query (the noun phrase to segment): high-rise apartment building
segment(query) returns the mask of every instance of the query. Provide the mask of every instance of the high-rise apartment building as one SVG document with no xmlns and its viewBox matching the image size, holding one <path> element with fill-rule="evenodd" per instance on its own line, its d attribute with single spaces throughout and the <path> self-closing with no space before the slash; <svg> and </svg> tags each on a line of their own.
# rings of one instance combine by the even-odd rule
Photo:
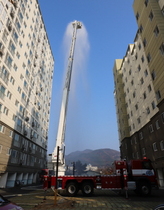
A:
<svg viewBox="0 0 164 210">
<path fill-rule="evenodd" d="M 133 6 L 138 26 L 138 30 L 133 44 L 129 45 L 126 54 L 123 59 L 116 60 L 113 68 L 115 84 L 115 95 L 117 115 L 118 122 L 119 136 L 121 155 L 122 158 L 130 159 L 134 159 L 146 157 L 152 160 L 152 162 L 157 172 L 160 186 L 164 186 L 164 106 L 164 73 L 163 69 L 164 63 L 164 0 L 134 0 Z"/>
<path fill-rule="evenodd" d="M 27 184 L 36 183 L 40 169 L 46 167 L 47 146 L 50 110 L 51 95 L 54 61 L 50 45 L 44 24 L 38 2 L 37 0 L 0 0 L 0 187 L 14 187 L 16 182 L 20 182 L 26 185 Z"/>
</svg>

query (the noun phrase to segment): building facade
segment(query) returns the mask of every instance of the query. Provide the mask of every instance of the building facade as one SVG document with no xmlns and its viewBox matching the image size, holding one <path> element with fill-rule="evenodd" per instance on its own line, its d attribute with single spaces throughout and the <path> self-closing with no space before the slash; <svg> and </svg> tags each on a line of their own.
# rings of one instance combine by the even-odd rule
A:
<svg viewBox="0 0 164 210">
<path fill-rule="evenodd" d="M 138 30 L 133 44 L 128 46 L 127 52 L 123 59 L 115 61 L 115 64 L 113 69 L 115 84 L 115 97 L 118 123 L 121 158 L 134 159 L 146 157 L 152 160 L 153 165 L 157 172 L 158 176 L 159 185 L 164 187 L 164 106 L 164 73 L 163 69 L 164 63 L 164 2 L 161 0 L 135 0 L 133 6 L 138 26 Z"/>
<path fill-rule="evenodd" d="M 34 183 L 38 181 L 38 174 L 41 168 L 45 168 L 47 163 L 46 159 L 47 155 L 47 146 L 49 122 L 50 112 L 51 94 L 54 65 L 54 59 L 40 10 L 38 0 L 23 0 L 17 1 L 11 0 L 0 0 L 0 187 L 12 187 L 20 183 L 25 185 Z"/>
</svg>

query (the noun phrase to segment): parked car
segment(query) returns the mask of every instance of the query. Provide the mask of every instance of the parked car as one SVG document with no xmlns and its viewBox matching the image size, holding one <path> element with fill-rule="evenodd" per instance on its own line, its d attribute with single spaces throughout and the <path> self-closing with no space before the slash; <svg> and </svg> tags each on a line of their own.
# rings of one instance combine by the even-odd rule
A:
<svg viewBox="0 0 164 210">
<path fill-rule="evenodd" d="M 19 206 L 14 203 L 13 203 L 7 199 L 5 198 L 1 195 L 0 196 L 0 210 L 12 210 L 10 209 L 19 210 L 23 210 L 23 208 Z"/>
</svg>

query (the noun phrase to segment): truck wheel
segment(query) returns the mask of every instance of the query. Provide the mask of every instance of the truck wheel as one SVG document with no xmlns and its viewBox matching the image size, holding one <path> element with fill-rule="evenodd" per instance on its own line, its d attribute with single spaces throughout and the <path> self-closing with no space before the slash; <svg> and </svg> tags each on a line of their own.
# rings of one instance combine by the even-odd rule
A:
<svg viewBox="0 0 164 210">
<path fill-rule="evenodd" d="M 138 190 L 140 194 L 140 195 L 147 196 L 151 194 L 151 187 L 149 183 L 145 182 L 141 182 L 140 181 Z"/>
<path fill-rule="evenodd" d="M 94 190 L 93 185 L 91 182 L 84 182 L 82 185 L 82 189 L 81 189 L 84 196 L 91 196 L 92 195 Z"/>
<path fill-rule="evenodd" d="M 73 182 L 69 182 L 71 183 L 68 183 L 66 187 L 66 191 L 69 196 L 73 196 L 72 197 L 77 195 L 79 188 L 78 190 L 78 186 L 77 183 Z"/>
</svg>

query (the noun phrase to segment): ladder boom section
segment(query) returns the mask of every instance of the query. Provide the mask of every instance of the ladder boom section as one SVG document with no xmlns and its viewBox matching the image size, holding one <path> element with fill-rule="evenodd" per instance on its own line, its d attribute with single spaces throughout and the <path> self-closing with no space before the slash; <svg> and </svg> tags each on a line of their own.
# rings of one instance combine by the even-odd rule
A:
<svg viewBox="0 0 164 210">
<path fill-rule="evenodd" d="M 59 145 L 60 150 L 59 155 L 59 168 L 61 164 L 62 165 L 65 165 L 64 157 L 65 149 L 65 137 L 66 119 L 67 112 L 69 93 L 71 81 L 72 72 L 74 53 L 76 39 L 77 29 L 81 28 L 82 24 L 78 21 L 75 21 L 72 23 L 73 27 L 73 32 L 70 50 L 68 61 L 68 66 L 67 70 L 65 83 L 64 85 L 62 101 L 61 106 L 59 121 L 57 134 L 56 145 L 56 146 L 53 153 L 52 154 L 52 162 L 56 162 L 57 160 L 57 148 Z M 60 168 L 59 169 L 60 171 Z"/>
</svg>

